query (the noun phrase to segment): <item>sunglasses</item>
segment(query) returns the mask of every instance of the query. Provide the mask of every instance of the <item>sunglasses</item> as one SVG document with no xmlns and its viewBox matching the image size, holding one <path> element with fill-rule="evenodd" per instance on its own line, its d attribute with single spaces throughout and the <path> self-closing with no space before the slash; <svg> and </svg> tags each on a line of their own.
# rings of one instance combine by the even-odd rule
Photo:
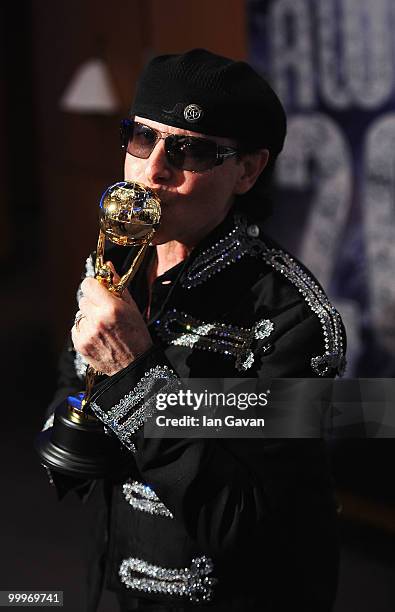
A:
<svg viewBox="0 0 395 612">
<path fill-rule="evenodd" d="M 131 155 L 138 158 L 145 159 L 149 157 L 159 140 L 164 140 L 166 157 L 169 164 L 178 169 L 198 173 L 210 170 L 215 166 L 222 164 L 225 160 L 238 154 L 238 150 L 232 147 L 218 145 L 215 141 L 205 138 L 164 133 L 151 127 L 129 119 L 124 119 L 121 123 L 121 140 L 122 146 Z"/>
</svg>

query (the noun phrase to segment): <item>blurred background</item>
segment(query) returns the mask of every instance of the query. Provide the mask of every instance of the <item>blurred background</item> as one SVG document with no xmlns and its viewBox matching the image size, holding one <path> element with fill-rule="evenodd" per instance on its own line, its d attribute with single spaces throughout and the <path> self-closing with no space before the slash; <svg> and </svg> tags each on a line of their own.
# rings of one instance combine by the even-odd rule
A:
<svg viewBox="0 0 395 612">
<path fill-rule="evenodd" d="M 71 324 L 76 290 L 87 254 L 96 247 L 98 198 L 108 185 L 123 178 L 118 132 L 119 120 L 127 115 L 138 74 L 148 59 L 156 54 L 178 52 L 198 46 L 238 59 L 245 59 L 269 78 L 287 109 L 289 117 L 288 140 L 276 174 L 275 212 L 268 224 L 268 231 L 315 272 L 344 318 L 348 333 L 348 377 L 391 378 L 395 376 L 395 141 L 395 6 L 392 0 L 200 0 L 196 2 L 153 0 L 7 1 L 0 3 L 1 46 L 0 115 L 0 259 L 3 269 L 1 334 L 3 418 L 0 589 L 63 589 L 66 611 L 83 611 L 85 561 L 91 511 L 71 495 L 59 504 L 31 447 L 56 384 L 56 360 Z M 343 509 L 340 519 L 342 563 L 336 612 L 389 612 L 395 609 L 394 552 L 395 535 L 394 446 L 392 439 L 353 439 L 330 445 L 336 483 Z M 117 610 L 110 594 L 104 593 L 100 612 Z"/>
</svg>

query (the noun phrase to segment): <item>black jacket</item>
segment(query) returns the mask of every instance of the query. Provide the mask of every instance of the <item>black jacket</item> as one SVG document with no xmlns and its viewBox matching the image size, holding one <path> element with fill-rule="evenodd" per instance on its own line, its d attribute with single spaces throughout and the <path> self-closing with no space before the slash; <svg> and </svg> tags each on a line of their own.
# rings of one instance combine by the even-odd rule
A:
<svg viewBox="0 0 395 612">
<path fill-rule="evenodd" d="M 262 234 L 260 227 L 234 212 L 183 261 L 153 283 L 149 327 L 155 346 L 125 369 L 99 383 L 92 398 L 91 408 L 128 450 L 127 468 L 112 480 L 98 483 L 103 492 L 95 554 L 90 571 L 91 607 L 93 611 L 104 568 L 106 587 L 138 597 L 183 603 L 186 607 L 218 605 L 238 601 L 240 606 L 232 609 L 330 611 L 334 600 L 337 577 L 336 509 L 324 445 L 321 440 L 249 439 L 144 439 L 143 423 L 153 411 L 153 392 L 173 390 L 180 378 L 258 377 L 269 387 L 271 378 L 333 377 L 344 369 L 345 336 L 341 320 L 308 270 Z M 70 348 L 61 359 L 61 383 L 53 406 L 72 389 L 79 391 L 84 384 L 75 374 L 84 367 Z M 142 312 L 146 310 L 148 298 L 146 275 L 147 258 L 130 289 Z M 119 271 L 126 269 L 130 255 L 117 247 L 110 255 Z M 264 334 L 259 334 L 259 322 L 270 322 Z"/>
</svg>

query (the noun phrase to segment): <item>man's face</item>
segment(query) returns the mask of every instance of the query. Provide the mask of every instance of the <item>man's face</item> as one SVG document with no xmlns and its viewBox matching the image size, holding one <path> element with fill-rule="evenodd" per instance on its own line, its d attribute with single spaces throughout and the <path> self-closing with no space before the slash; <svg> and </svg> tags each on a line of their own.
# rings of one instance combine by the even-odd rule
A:
<svg viewBox="0 0 395 612">
<path fill-rule="evenodd" d="M 240 177 L 244 169 L 234 156 L 222 164 L 202 173 L 195 173 L 175 168 L 167 160 L 163 140 L 159 140 L 148 159 L 141 159 L 126 153 L 124 169 L 125 180 L 141 182 L 157 193 L 162 203 L 162 220 L 153 240 L 153 244 L 162 244 L 174 240 L 182 243 L 189 247 L 194 246 L 224 219 L 233 203 L 235 194 L 239 192 Z M 202 134 L 181 129 L 147 119 L 136 117 L 136 121 L 164 133 L 206 137 Z M 221 145 L 236 147 L 236 143 L 230 139 L 205 136 Z"/>
</svg>

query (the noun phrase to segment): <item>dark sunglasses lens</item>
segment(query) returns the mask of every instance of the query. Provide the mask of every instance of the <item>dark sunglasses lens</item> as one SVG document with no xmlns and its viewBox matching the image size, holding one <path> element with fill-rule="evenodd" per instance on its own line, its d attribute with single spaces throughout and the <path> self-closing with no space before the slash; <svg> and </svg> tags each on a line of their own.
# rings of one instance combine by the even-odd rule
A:
<svg viewBox="0 0 395 612">
<path fill-rule="evenodd" d="M 121 121 L 120 130 L 121 145 L 123 148 L 127 148 L 129 140 L 131 136 L 133 129 L 133 122 L 128 119 L 124 119 Z"/>
<path fill-rule="evenodd" d="M 127 152 L 132 155 L 139 158 L 147 159 L 150 155 L 155 146 L 157 139 L 157 134 L 152 128 L 135 122 L 131 122 L 131 127 L 129 134 L 127 145 Z"/>
<path fill-rule="evenodd" d="M 170 162 L 177 168 L 189 171 L 202 172 L 212 168 L 216 164 L 217 152 L 217 147 L 215 142 L 209 140 L 193 137 L 175 136 L 166 137 L 166 151 Z"/>
<path fill-rule="evenodd" d="M 157 135 L 156 131 L 149 127 L 138 123 L 134 123 L 133 134 L 131 140 L 129 141 L 128 152 L 137 157 L 145 159 L 149 157 L 154 148 L 157 141 Z"/>
</svg>

